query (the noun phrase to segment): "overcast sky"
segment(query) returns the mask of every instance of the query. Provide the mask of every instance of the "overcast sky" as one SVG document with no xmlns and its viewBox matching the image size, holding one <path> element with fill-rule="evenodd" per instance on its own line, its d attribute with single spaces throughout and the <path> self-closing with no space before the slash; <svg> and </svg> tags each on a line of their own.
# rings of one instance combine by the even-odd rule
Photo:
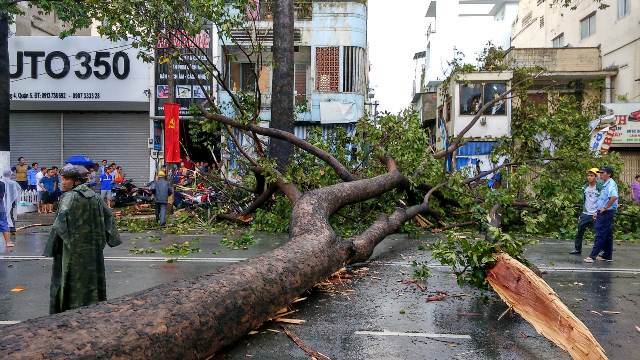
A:
<svg viewBox="0 0 640 360">
<path fill-rule="evenodd" d="M 392 112 L 397 112 L 410 105 L 414 69 L 413 56 L 416 52 L 422 51 L 426 48 L 425 17 L 428 0 L 369 0 L 368 27 L 369 59 L 371 63 L 370 86 L 375 89 L 376 98 L 380 103 L 380 110 L 386 110 Z"/>
</svg>

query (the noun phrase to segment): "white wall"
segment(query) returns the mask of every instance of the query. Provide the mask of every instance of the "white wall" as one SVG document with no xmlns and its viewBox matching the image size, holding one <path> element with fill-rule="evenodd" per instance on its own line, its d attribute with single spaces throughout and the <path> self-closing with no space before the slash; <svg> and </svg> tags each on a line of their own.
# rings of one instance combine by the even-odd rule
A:
<svg viewBox="0 0 640 360">
<path fill-rule="evenodd" d="M 536 0 L 521 0 L 519 6 L 519 23 L 513 28 L 512 41 L 514 47 L 528 48 L 535 47 L 551 47 L 553 39 L 563 32 L 566 45 L 573 47 L 601 47 L 602 67 L 619 67 L 619 74 L 613 81 L 614 91 L 613 102 L 618 95 L 632 102 L 640 102 L 640 96 L 640 77 L 640 0 L 630 0 L 631 9 L 630 14 L 618 19 L 618 0 L 607 1 L 608 8 L 599 11 L 597 2 L 589 1 L 579 1 L 576 10 L 558 7 L 551 8 L 547 0 L 539 5 Z M 581 40 L 579 21 L 595 11 L 596 15 L 596 30 L 594 34 Z M 523 27 L 522 19 L 531 12 L 533 22 L 527 27 Z M 540 26 L 540 17 L 544 17 L 544 26 Z"/>
</svg>

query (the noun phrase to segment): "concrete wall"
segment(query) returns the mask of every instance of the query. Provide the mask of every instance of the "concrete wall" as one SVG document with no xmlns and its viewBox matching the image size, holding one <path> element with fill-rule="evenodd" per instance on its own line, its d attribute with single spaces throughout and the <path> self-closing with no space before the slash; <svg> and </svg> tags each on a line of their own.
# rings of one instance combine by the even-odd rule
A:
<svg viewBox="0 0 640 360">
<path fill-rule="evenodd" d="M 506 60 L 512 66 L 516 67 L 537 66 L 541 66 L 550 72 L 600 71 L 601 67 L 600 50 L 597 48 L 513 48 L 508 52 Z"/>
<path fill-rule="evenodd" d="M 58 36 L 64 29 L 64 23 L 57 19 L 54 13 L 44 14 L 40 14 L 38 8 L 30 8 L 22 6 L 25 15 L 18 15 L 15 19 L 15 31 L 17 36 Z M 87 36 L 91 35 L 91 29 L 81 29 L 74 34 Z"/>
<path fill-rule="evenodd" d="M 519 4 L 518 21 L 512 29 L 512 46 L 517 47 L 551 47 L 553 39 L 560 34 L 564 34 L 565 44 L 570 47 L 600 47 L 602 58 L 602 68 L 617 67 L 620 72 L 613 82 L 614 90 L 614 100 L 640 101 L 640 68 L 640 1 L 630 0 L 631 8 L 630 14 L 618 19 L 618 0 L 607 1 L 609 8 L 598 10 L 599 3 L 592 1 L 579 1 L 575 10 L 558 7 L 551 8 L 548 0 L 538 5 L 538 0 L 521 0 Z M 596 29 L 594 34 L 584 39 L 580 36 L 580 20 L 594 12 L 596 16 Z M 530 14 L 531 21 L 529 25 L 523 24 L 522 20 Z M 540 18 L 544 18 L 544 24 L 540 26 Z"/>
</svg>

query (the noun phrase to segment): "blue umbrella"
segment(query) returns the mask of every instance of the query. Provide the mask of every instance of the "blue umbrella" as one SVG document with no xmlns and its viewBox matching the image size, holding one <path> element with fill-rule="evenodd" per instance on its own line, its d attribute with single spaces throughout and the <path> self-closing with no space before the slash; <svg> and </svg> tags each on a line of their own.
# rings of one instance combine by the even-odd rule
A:
<svg viewBox="0 0 640 360">
<path fill-rule="evenodd" d="M 90 159 L 89 157 L 82 155 L 71 155 L 65 162 L 66 164 L 79 165 L 87 167 L 94 166 L 95 162 Z"/>
</svg>

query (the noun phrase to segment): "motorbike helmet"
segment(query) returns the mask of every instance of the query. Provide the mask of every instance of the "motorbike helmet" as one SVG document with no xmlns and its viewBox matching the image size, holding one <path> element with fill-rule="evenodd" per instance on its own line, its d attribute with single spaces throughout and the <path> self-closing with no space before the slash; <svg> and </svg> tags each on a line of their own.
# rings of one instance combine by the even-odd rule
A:
<svg viewBox="0 0 640 360">
<path fill-rule="evenodd" d="M 165 177 L 166 175 L 164 171 L 160 170 L 157 175 L 159 177 Z"/>
</svg>

